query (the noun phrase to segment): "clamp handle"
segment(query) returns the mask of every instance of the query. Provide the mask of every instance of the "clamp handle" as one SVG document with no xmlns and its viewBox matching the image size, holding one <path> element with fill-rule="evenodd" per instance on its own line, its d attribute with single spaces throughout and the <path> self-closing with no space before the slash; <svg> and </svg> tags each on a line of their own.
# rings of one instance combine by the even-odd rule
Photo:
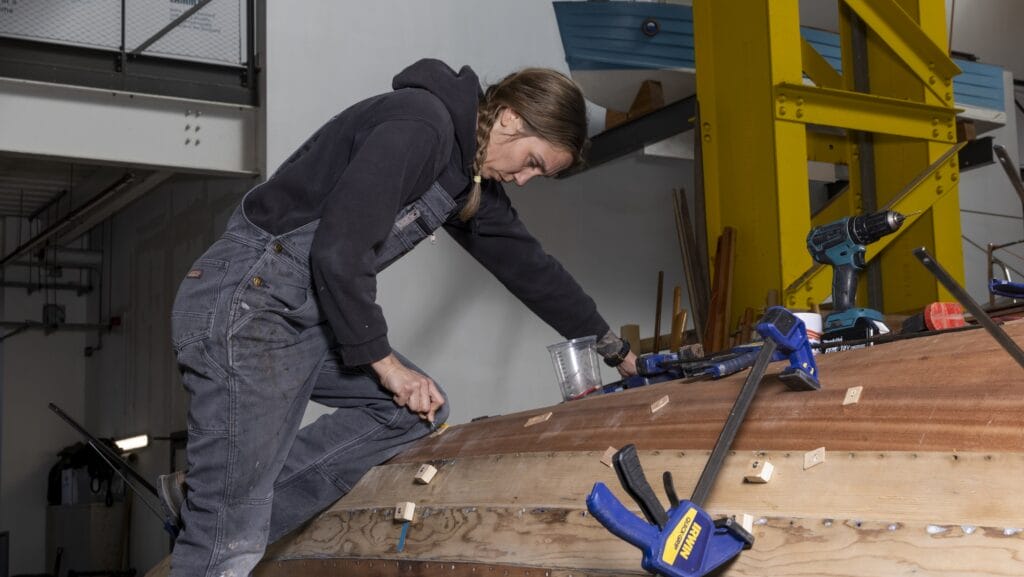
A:
<svg viewBox="0 0 1024 577">
<path fill-rule="evenodd" d="M 657 542 L 659 531 L 654 525 L 645 522 L 624 506 L 613 494 L 603 482 L 596 482 L 586 501 L 588 509 L 595 518 L 613 534 L 643 551 L 652 544 Z"/>
<path fill-rule="evenodd" d="M 668 514 L 658 499 L 647 480 L 638 457 L 636 446 L 632 444 L 628 444 L 615 453 L 612 458 L 613 466 L 622 485 L 627 492 L 638 504 L 649 522 L 662 529 L 668 521 Z"/>
</svg>

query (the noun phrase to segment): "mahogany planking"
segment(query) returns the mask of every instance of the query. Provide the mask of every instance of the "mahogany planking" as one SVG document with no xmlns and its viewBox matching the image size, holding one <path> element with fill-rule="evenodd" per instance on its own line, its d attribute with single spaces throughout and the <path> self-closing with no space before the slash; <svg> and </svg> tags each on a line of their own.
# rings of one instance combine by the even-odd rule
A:
<svg viewBox="0 0 1024 577">
<path fill-rule="evenodd" d="M 832 450 L 1024 452 L 1024 371 L 985 331 L 978 329 L 901 341 L 817 357 L 822 390 L 815 392 L 791 392 L 776 376 L 787 364 L 772 363 L 733 446 L 738 450 L 810 450 L 823 445 Z M 452 427 L 442 436 L 422 440 L 391 462 L 401 462 L 533 451 L 588 451 L 634 442 L 641 449 L 711 449 L 746 375 L 746 371 L 717 381 L 675 381 L 484 420 Z M 859 404 L 842 406 L 847 388 L 864 386 Z M 1024 345 L 1024 320 L 1004 325 L 1014 339 Z M 524 429 L 523 425 L 531 416 L 549 411 L 554 414 L 547 422 Z M 658 413 L 650 414 L 650 404 L 668 393 L 673 401 Z"/>
</svg>

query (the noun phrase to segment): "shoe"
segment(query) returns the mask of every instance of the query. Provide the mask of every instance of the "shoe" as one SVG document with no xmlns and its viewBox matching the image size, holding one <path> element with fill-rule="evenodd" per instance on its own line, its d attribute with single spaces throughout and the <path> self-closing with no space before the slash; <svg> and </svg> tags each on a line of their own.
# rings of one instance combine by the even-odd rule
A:
<svg viewBox="0 0 1024 577">
<path fill-rule="evenodd" d="M 176 471 L 169 474 L 159 476 L 158 493 L 166 515 L 174 524 L 178 529 L 182 528 L 181 511 L 185 498 L 185 471 Z"/>
</svg>

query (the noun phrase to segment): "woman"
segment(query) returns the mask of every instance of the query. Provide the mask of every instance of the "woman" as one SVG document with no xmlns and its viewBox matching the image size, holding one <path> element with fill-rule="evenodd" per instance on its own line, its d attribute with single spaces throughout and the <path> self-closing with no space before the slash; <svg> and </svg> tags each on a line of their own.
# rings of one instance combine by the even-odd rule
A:
<svg viewBox="0 0 1024 577">
<path fill-rule="evenodd" d="M 368 469 L 385 461 L 444 421 L 448 412 L 444 393 L 425 373 L 390 347 L 384 315 L 375 301 L 377 273 L 441 226 L 532 310 L 567 338 L 598 334 L 600 353 L 624 375 L 635 373 L 635 357 L 598 314 L 594 302 L 523 227 L 500 183 L 523 184 L 535 176 L 553 176 L 581 163 L 586 140 L 585 102 L 577 86 L 557 72 L 531 68 L 511 75 L 481 94 L 477 76 L 466 66 L 458 74 L 437 60 L 422 60 L 395 77 L 392 91 L 353 105 L 318 130 L 265 182 L 249 192 L 228 223 L 226 233 L 194 265 L 180 286 L 172 313 L 173 339 L 184 385 L 190 394 L 187 493 L 181 512 L 182 529 L 172 556 L 172 575 L 249 575 L 268 543 L 287 533 L 348 492 Z M 299 430 L 300 421 L 309 398 L 338 410 Z M 165 499 L 182 488 L 169 476 L 161 480 Z"/>
</svg>

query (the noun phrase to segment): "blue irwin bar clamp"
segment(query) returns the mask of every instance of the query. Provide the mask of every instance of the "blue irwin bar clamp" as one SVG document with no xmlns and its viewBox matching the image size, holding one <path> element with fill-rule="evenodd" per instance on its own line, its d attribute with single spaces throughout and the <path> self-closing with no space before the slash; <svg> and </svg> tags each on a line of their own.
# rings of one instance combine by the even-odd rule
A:
<svg viewBox="0 0 1024 577">
<path fill-rule="evenodd" d="M 754 537 L 731 518 L 713 520 L 702 508 L 768 366 L 778 351 L 791 362 L 780 376 L 791 389 L 816 390 L 821 387 L 817 379 L 817 370 L 802 322 L 784 307 L 771 307 L 756 328 L 764 341 L 703 471 L 690 499 L 679 501 L 669 473 L 664 474 L 665 491 L 672 505 L 668 511 L 664 509 L 647 482 L 634 445 L 626 445 L 613 456 L 613 464 L 621 484 L 639 505 L 647 521 L 642 520 L 626 508 L 602 482 L 596 483 L 587 499 L 588 510 L 612 533 L 640 549 L 643 554 L 641 565 L 645 570 L 669 577 L 702 577 L 737 557 L 739 552 L 752 546 Z"/>
</svg>

